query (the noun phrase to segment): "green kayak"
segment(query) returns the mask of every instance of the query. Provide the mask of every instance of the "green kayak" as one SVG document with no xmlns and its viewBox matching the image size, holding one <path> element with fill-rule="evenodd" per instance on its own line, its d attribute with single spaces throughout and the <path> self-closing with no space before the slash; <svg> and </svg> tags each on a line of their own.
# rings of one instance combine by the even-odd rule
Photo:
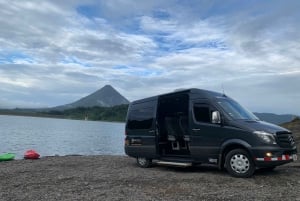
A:
<svg viewBox="0 0 300 201">
<path fill-rule="evenodd" d="M 0 157 L 0 163 L 2 161 L 6 161 L 13 160 L 15 156 L 15 154 L 11 153 L 4 153 L 6 154 L 1 154 Z"/>
</svg>

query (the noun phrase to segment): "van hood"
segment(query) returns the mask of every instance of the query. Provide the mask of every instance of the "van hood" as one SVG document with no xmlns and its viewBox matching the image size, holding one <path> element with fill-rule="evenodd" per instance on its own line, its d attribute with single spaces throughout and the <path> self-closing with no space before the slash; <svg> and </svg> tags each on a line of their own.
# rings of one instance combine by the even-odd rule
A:
<svg viewBox="0 0 300 201">
<path fill-rule="evenodd" d="M 246 120 L 234 120 L 236 121 L 231 121 L 232 124 L 237 127 L 243 129 L 247 130 L 251 132 L 256 131 L 264 131 L 270 133 L 275 134 L 280 131 L 290 132 L 290 131 L 277 125 L 262 121 Z"/>
</svg>

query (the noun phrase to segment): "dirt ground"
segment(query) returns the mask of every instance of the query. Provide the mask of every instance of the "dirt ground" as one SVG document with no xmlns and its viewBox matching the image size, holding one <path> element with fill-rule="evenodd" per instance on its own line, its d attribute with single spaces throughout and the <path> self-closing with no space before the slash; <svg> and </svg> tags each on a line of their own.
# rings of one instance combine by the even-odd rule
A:
<svg viewBox="0 0 300 201">
<path fill-rule="evenodd" d="M 204 166 L 184 168 L 159 166 L 145 169 L 136 166 L 135 159 L 124 156 L 66 156 L 62 157 L 46 157 L 35 161 L 25 160 L 19 160 L 4 162 L 0 162 L 0 200 L 114 200 L 131 200 L 135 201 L 146 200 L 248 200 L 296 200 L 300 201 L 300 163 L 293 163 L 278 167 L 273 171 L 269 172 L 265 171 L 257 171 L 252 178 L 243 179 L 230 177 L 228 173 L 209 166 Z"/>
</svg>

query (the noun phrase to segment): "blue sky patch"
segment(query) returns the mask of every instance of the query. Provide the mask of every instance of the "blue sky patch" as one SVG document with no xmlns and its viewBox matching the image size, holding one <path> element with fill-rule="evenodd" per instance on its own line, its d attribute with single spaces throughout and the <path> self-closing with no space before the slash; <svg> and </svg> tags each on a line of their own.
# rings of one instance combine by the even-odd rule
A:
<svg viewBox="0 0 300 201">
<path fill-rule="evenodd" d="M 154 10 L 152 14 L 154 18 L 163 19 L 161 20 L 166 20 L 170 18 L 170 14 L 168 12 L 161 10 Z"/>
<path fill-rule="evenodd" d="M 156 43 L 158 45 L 158 49 L 163 52 L 167 52 L 180 51 L 193 48 L 198 48 L 213 49 L 213 48 L 221 50 L 227 50 L 228 48 L 226 44 L 221 40 L 216 39 L 214 40 L 210 40 L 199 42 L 187 42 L 179 39 L 177 40 L 171 40 L 169 39 L 167 34 L 157 34 L 154 36 L 152 36 L 152 38 Z"/>
<path fill-rule="evenodd" d="M 135 18 L 133 19 L 123 20 L 123 24 L 118 27 L 120 30 L 120 31 L 131 34 L 144 34 L 145 32 L 141 29 L 140 24 L 140 18 Z"/>
<path fill-rule="evenodd" d="M 128 73 L 135 76 L 146 77 L 157 76 L 162 74 L 162 72 L 157 70 L 147 69 L 138 69 L 135 71 L 129 71 Z"/>
<path fill-rule="evenodd" d="M 65 59 L 62 60 L 61 63 L 66 64 L 76 64 L 80 65 L 84 67 L 91 67 L 91 65 L 86 62 L 84 62 L 80 61 L 77 57 L 73 56 L 66 56 Z"/>
<path fill-rule="evenodd" d="M 113 69 L 129 69 L 129 67 L 125 65 L 116 65 L 118 66 L 114 66 Z"/>
<path fill-rule="evenodd" d="M 144 69 L 137 67 L 131 67 L 124 65 L 116 65 L 118 66 L 114 66 L 113 69 L 120 70 L 130 75 L 138 76 L 142 77 L 146 77 L 155 76 L 162 74 L 162 72 L 156 69 Z"/>
<path fill-rule="evenodd" d="M 96 5 L 81 5 L 76 8 L 76 11 L 80 14 L 90 19 L 92 19 L 99 16 L 100 11 Z"/>
<path fill-rule="evenodd" d="M 12 64 L 17 62 L 17 61 L 19 62 L 23 60 L 24 60 L 24 64 L 25 62 L 28 63 L 33 63 L 33 58 L 21 52 L 15 51 L 13 52 L 0 52 L 0 64 Z"/>
<path fill-rule="evenodd" d="M 222 41 L 216 40 L 209 40 L 211 41 L 206 41 L 202 42 L 197 45 L 196 46 L 196 47 L 201 48 L 207 48 L 224 50 L 228 50 L 228 48 L 226 44 Z"/>
</svg>

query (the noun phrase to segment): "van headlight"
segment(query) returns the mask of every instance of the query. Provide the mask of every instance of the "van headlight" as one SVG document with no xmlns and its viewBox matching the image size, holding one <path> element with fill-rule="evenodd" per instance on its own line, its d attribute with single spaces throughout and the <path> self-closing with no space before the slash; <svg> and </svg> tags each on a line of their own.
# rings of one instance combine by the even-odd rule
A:
<svg viewBox="0 0 300 201">
<path fill-rule="evenodd" d="M 263 131 L 254 131 L 253 133 L 257 135 L 262 141 L 268 144 L 277 144 L 275 138 L 273 134 Z"/>
</svg>

